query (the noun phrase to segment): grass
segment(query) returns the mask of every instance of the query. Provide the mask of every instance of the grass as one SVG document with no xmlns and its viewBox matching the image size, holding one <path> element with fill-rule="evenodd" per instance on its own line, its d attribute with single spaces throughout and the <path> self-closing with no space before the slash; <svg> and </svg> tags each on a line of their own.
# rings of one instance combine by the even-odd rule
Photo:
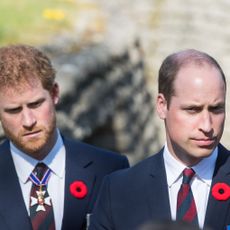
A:
<svg viewBox="0 0 230 230">
<path fill-rule="evenodd" d="M 66 0 L 9 0 L 1 0 L 0 7 L 0 45 L 12 43 L 22 43 L 39 44 L 43 43 L 47 41 L 57 34 L 67 31 L 71 31 L 73 25 L 72 23 L 74 19 L 76 12 L 76 1 Z"/>
</svg>

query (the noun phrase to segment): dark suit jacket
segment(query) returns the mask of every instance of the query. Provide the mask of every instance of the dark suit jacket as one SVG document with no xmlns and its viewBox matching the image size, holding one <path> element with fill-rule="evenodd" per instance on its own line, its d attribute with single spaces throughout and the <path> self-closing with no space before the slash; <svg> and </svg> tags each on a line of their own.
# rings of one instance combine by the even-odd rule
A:
<svg viewBox="0 0 230 230">
<path fill-rule="evenodd" d="M 91 212 L 102 180 L 105 175 L 119 169 L 128 167 L 128 161 L 126 157 L 88 145 L 80 142 L 64 139 L 64 142 L 66 150 L 66 166 L 65 187 L 64 212 L 62 226 L 62 230 L 76 230 L 85 229 L 86 225 L 86 214 Z M 0 230 L 7 230 L 5 229 L 13 230 L 17 229 L 26 230 L 32 230 L 31 225 L 22 195 L 22 193 L 14 165 L 9 148 L 9 142 L 5 141 L 0 147 Z M 84 181 L 88 189 L 88 195 L 83 199 L 77 199 L 70 194 L 69 188 L 70 184 L 76 180 L 80 180 Z"/>
<path fill-rule="evenodd" d="M 163 157 L 163 148 L 159 153 L 151 157 L 128 169 L 126 169 L 113 173 L 105 178 L 102 188 L 100 192 L 98 201 L 93 212 L 91 220 L 90 230 L 128 230 L 130 229 L 135 230 L 145 223 L 152 221 L 171 220 L 169 197 L 166 178 L 166 174 Z M 226 230 L 226 226 L 230 224 L 230 199 L 223 201 L 219 201 L 213 198 L 210 191 L 205 221 L 205 226 L 209 226 L 214 230 Z M 230 162 L 229 158 L 230 154 L 223 146 L 219 145 L 219 151 L 212 183 L 212 185 L 219 182 L 223 182 L 230 185 Z"/>
</svg>

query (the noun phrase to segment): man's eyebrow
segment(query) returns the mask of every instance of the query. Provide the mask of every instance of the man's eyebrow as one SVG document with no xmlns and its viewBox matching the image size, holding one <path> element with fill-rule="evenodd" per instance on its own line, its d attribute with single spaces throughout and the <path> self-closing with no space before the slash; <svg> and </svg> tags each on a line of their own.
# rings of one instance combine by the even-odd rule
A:
<svg viewBox="0 0 230 230">
<path fill-rule="evenodd" d="M 223 102 L 219 102 L 221 103 L 212 104 L 214 105 L 209 105 L 209 108 L 224 107 L 227 105 Z"/>
<path fill-rule="evenodd" d="M 6 112 L 10 112 L 15 110 L 19 110 L 23 107 L 21 106 L 13 106 L 11 107 L 5 107 L 3 110 Z"/>
<path fill-rule="evenodd" d="M 27 105 L 31 105 L 45 101 L 45 98 L 43 97 L 41 98 L 39 98 L 35 100 L 28 103 L 27 104 Z"/>
</svg>

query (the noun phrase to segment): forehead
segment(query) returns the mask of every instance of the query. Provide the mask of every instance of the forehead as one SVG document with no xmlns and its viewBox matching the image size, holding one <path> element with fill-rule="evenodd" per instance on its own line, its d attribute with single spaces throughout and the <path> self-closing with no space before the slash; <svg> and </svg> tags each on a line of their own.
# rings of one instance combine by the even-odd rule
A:
<svg viewBox="0 0 230 230">
<path fill-rule="evenodd" d="M 36 89 L 40 89 L 43 88 L 41 82 L 37 79 L 33 79 L 27 80 L 23 79 L 23 80 L 14 84 L 0 87 L 0 94 L 12 94 L 10 95 L 17 94 L 21 94 L 25 92 L 26 91 L 32 91 Z"/>
<path fill-rule="evenodd" d="M 49 97 L 49 92 L 43 88 L 40 82 L 39 81 L 32 84 L 29 84 L 31 83 L 19 85 L 16 87 L 1 87 L 0 90 L 0 106 L 1 108 L 9 106 L 16 106 L 33 102 L 39 99 L 40 98 L 45 98 Z"/>
<path fill-rule="evenodd" d="M 185 86 L 189 86 L 189 84 L 206 82 L 209 83 L 211 81 L 218 83 L 221 85 L 224 84 L 224 81 L 220 71 L 214 66 L 206 63 L 204 63 L 201 65 L 196 64 L 192 63 L 193 64 L 186 65 L 181 67 L 177 74 L 175 79 L 174 86 L 182 85 Z M 207 84 L 208 85 L 204 88 L 208 88 L 210 86 Z"/>
<path fill-rule="evenodd" d="M 201 66 L 193 65 L 189 65 L 181 68 L 176 77 L 174 84 L 174 96 L 179 97 L 184 100 L 191 98 L 199 100 L 205 100 L 209 99 L 216 100 L 223 99 L 225 96 L 226 90 L 224 81 L 219 70 L 213 66 L 205 64 Z"/>
</svg>

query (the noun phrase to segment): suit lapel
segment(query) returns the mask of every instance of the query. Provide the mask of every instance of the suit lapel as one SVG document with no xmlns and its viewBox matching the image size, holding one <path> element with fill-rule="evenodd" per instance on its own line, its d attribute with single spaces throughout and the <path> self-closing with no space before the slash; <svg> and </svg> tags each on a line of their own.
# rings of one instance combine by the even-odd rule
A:
<svg viewBox="0 0 230 230">
<path fill-rule="evenodd" d="M 76 150 L 79 148 L 78 144 L 71 144 L 69 141 L 65 140 L 66 152 L 66 166 L 65 187 L 64 210 L 62 226 L 62 229 L 81 229 L 84 224 L 82 220 L 85 220 L 87 212 L 88 205 L 90 197 L 93 191 L 94 184 L 96 180 L 96 176 L 89 171 L 90 166 L 93 162 L 93 160 L 81 155 L 81 150 L 78 154 Z M 4 218 L 10 230 L 18 229 L 18 226 L 23 226 L 23 230 L 32 230 L 30 220 L 24 202 L 23 197 L 17 175 L 13 161 L 10 151 L 9 143 L 7 140 L 0 148 L 0 182 L 1 180 L 0 189 L 0 213 Z M 82 181 L 87 185 L 88 192 L 85 198 L 81 199 L 76 198 L 70 194 L 70 185 L 75 181 Z"/>
<path fill-rule="evenodd" d="M 168 190 L 166 175 L 164 163 L 163 158 L 163 150 L 161 150 L 161 152 L 152 157 L 152 162 L 150 162 L 150 167 L 149 172 L 150 170 L 149 179 L 149 183 L 147 186 L 149 192 L 148 197 L 149 197 L 149 201 L 150 211 L 152 216 L 152 220 L 154 220 L 171 219 L 171 215 Z"/>
<path fill-rule="evenodd" d="M 219 145 L 219 149 L 218 156 L 214 173 L 212 181 L 212 184 L 209 196 L 208 204 L 207 209 L 205 221 L 205 227 L 210 227 L 213 229 L 226 229 L 226 225 L 230 224 L 230 220 L 229 223 L 226 217 L 230 215 L 229 211 L 230 205 L 230 199 L 229 199 L 225 201 L 219 201 L 215 199 L 212 195 L 212 187 L 217 183 L 225 183 L 229 185 L 230 185 L 230 164 L 229 153 L 223 146 Z"/>
<path fill-rule="evenodd" d="M 96 179 L 95 175 L 91 173 L 88 169 L 92 163 L 92 159 L 84 159 L 84 153 L 79 157 L 81 153 L 77 153 L 78 151 L 77 145 L 74 146 L 65 139 L 66 153 L 66 165 L 65 188 L 64 211 L 62 229 L 81 229 L 85 223 L 81 220 L 86 220 L 87 209 L 90 197 L 93 191 L 93 186 Z M 70 194 L 70 185 L 76 181 L 82 181 L 86 184 L 88 192 L 86 196 L 82 199 L 77 198 Z"/>
<path fill-rule="evenodd" d="M 5 219 L 10 229 L 14 230 L 21 226 L 23 229 L 27 230 L 32 229 L 30 221 L 24 202 L 23 197 L 18 179 L 13 161 L 9 148 L 9 143 L 7 140 L 0 148 L 0 177 L 1 184 L 0 185 L 0 212 Z"/>
</svg>

